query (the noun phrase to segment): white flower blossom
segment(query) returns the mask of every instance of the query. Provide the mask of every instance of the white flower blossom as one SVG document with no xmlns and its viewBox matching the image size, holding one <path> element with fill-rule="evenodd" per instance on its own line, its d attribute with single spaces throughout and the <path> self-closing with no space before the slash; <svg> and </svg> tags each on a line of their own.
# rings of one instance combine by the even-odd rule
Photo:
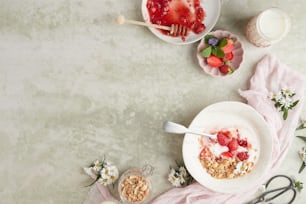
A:
<svg viewBox="0 0 306 204">
<path fill-rule="evenodd" d="M 306 164 L 306 147 L 302 147 L 302 148 L 298 153 L 303 162 Z"/>
<path fill-rule="evenodd" d="M 170 181 L 171 184 L 176 187 L 181 187 L 182 184 L 181 183 L 179 179 L 173 174 L 169 174 L 168 181 Z"/>
<path fill-rule="evenodd" d="M 187 171 L 185 167 L 181 166 L 179 169 L 179 171 L 182 176 L 182 177 L 186 177 L 187 175 Z"/>
<path fill-rule="evenodd" d="M 108 184 L 113 183 L 115 182 L 119 175 L 119 172 L 116 166 L 112 165 L 108 165 L 110 166 L 104 166 L 100 172 L 101 177 L 103 180 L 103 182 Z"/>
<path fill-rule="evenodd" d="M 292 98 L 284 97 L 280 99 L 279 102 L 281 105 L 282 106 L 286 107 L 284 108 L 289 108 L 293 103 L 293 102 Z"/>
<path fill-rule="evenodd" d="M 102 164 L 99 160 L 95 160 L 97 161 L 94 161 L 94 166 L 92 167 L 94 171 L 99 172 L 102 168 Z"/>
<path fill-rule="evenodd" d="M 306 128 L 306 117 L 304 117 L 300 119 L 301 125 L 305 126 Z"/>
<path fill-rule="evenodd" d="M 186 177 L 188 180 L 188 173 L 185 167 L 182 166 L 177 169 L 172 168 L 171 167 L 170 172 L 168 176 L 168 180 L 172 185 L 176 187 L 180 187 L 186 183 Z"/>
<path fill-rule="evenodd" d="M 186 183 L 185 182 L 185 181 L 184 177 L 180 174 L 179 173 L 178 178 L 179 182 L 182 184 Z"/>
<path fill-rule="evenodd" d="M 99 183 L 105 186 L 112 184 L 112 180 L 108 178 L 100 178 L 96 181 Z"/>
<path fill-rule="evenodd" d="M 93 163 L 90 167 L 86 168 L 84 168 L 84 170 L 91 178 L 96 179 L 97 179 L 97 182 L 101 184 L 107 186 L 105 185 L 113 184 L 117 179 L 119 175 L 119 172 L 116 166 L 111 164 L 111 162 L 103 160 L 101 163 L 99 160 L 97 160 L 93 162 Z"/>
<path fill-rule="evenodd" d="M 171 168 L 170 171 L 169 176 L 172 175 L 170 176 L 175 176 L 176 172 L 175 169 Z"/>
<path fill-rule="evenodd" d="M 268 98 L 271 99 L 275 98 L 276 97 L 275 93 L 271 92 L 268 93 Z"/>
<path fill-rule="evenodd" d="M 290 89 L 286 87 L 284 88 L 283 88 L 279 91 L 276 93 L 269 93 L 269 98 L 275 103 L 274 105 L 278 110 L 283 112 L 283 119 L 286 120 L 288 115 L 288 111 L 294 107 L 298 104 L 299 100 L 293 100 L 293 98 L 295 95 L 295 93 Z"/>
<path fill-rule="evenodd" d="M 284 95 L 288 97 L 289 95 L 289 97 L 293 95 L 295 92 L 295 91 L 287 86 L 286 86 L 281 89 L 281 90 L 283 94 Z"/>
</svg>

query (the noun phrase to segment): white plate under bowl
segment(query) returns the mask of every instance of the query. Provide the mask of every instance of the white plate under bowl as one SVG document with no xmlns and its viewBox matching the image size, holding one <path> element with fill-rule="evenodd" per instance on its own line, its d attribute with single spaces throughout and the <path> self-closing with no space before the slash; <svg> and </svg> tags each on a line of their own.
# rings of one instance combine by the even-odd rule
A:
<svg viewBox="0 0 306 204">
<path fill-rule="evenodd" d="M 229 193 L 241 192 L 253 184 L 256 184 L 266 172 L 271 161 L 272 143 L 272 138 L 270 130 L 267 124 L 261 115 L 254 109 L 250 106 L 240 102 L 226 101 L 228 102 L 221 102 L 213 104 L 203 109 L 193 120 L 189 127 L 191 129 L 201 129 L 207 132 L 218 129 L 227 128 L 236 128 L 243 131 L 248 134 L 243 134 L 253 146 L 253 144 L 259 148 L 258 158 L 251 172 L 241 177 L 230 179 L 217 179 L 208 174 L 199 161 L 199 155 L 202 149 L 199 143 L 199 136 L 188 134 L 185 135 L 183 143 L 183 157 L 186 167 L 195 180 L 199 182 L 202 185 L 210 189 L 218 192 Z"/>
<path fill-rule="evenodd" d="M 204 25 L 206 26 L 205 30 L 201 33 L 199 34 L 195 34 L 191 31 L 184 42 L 181 38 L 182 37 L 174 37 L 168 36 L 164 34 L 159 30 L 154 28 L 149 27 L 150 31 L 160 39 L 169 43 L 181 45 L 188 44 L 195 42 L 201 39 L 202 38 L 213 29 L 219 18 L 221 9 L 221 4 L 220 0 L 202 0 L 201 2 L 201 6 L 202 6 L 206 15 L 204 18 Z M 147 0 L 142 0 L 142 14 L 145 22 L 149 22 L 150 24 L 150 20 L 148 10 L 146 6 Z"/>
</svg>

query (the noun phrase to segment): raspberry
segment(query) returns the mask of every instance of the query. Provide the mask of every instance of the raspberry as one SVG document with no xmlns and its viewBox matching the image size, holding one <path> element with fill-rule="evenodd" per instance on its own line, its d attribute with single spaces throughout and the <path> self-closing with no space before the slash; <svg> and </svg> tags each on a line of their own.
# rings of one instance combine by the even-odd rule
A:
<svg viewBox="0 0 306 204">
<path fill-rule="evenodd" d="M 247 147 L 248 146 L 248 142 L 245 140 L 238 140 L 238 144 L 243 147 Z"/>
<path fill-rule="evenodd" d="M 239 152 L 237 155 L 238 159 L 241 161 L 247 160 L 249 157 L 248 152 Z"/>
</svg>

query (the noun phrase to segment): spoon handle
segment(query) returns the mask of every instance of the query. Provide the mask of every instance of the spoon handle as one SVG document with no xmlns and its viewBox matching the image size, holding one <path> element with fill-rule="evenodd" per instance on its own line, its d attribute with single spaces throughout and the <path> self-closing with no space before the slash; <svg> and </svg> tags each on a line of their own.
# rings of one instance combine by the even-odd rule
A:
<svg viewBox="0 0 306 204">
<path fill-rule="evenodd" d="M 147 22 L 137 21 L 129 19 L 126 19 L 123 15 L 119 15 L 116 20 L 117 23 L 120 24 L 124 24 L 124 23 L 128 24 L 132 24 L 141 26 L 157 28 L 159 29 L 166 30 L 170 31 L 171 29 L 171 27 L 167 26 L 160 25 L 148 23 Z"/>
<path fill-rule="evenodd" d="M 217 135 L 205 133 L 201 131 L 191 130 L 180 124 L 174 123 L 175 122 L 166 121 L 163 125 L 163 129 L 165 132 L 179 134 L 186 134 L 186 133 L 198 135 L 209 137 L 215 139 Z"/>
</svg>

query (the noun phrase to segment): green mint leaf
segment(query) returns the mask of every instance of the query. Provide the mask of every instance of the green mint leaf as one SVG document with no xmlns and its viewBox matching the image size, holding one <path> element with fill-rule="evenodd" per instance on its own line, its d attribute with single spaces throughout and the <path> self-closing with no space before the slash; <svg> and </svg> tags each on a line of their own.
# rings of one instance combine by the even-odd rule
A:
<svg viewBox="0 0 306 204">
<path fill-rule="evenodd" d="M 227 41 L 224 37 L 218 44 L 218 45 L 220 48 L 223 47 L 227 45 Z"/>
<path fill-rule="evenodd" d="M 306 142 L 306 137 L 304 136 L 295 136 L 301 139 L 305 142 Z"/>
<path fill-rule="evenodd" d="M 204 39 L 205 39 L 205 43 L 207 44 L 209 39 L 211 38 L 215 38 L 215 36 L 213 35 L 206 35 Z"/>
<path fill-rule="evenodd" d="M 306 165 L 305 166 L 305 162 L 302 162 L 302 164 L 300 168 L 298 173 L 301 173 L 304 169 Z"/>
<path fill-rule="evenodd" d="M 206 58 L 210 56 L 212 52 L 212 47 L 210 46 L 206 48 L 201 52 L 201 56 L 205 57 Z"/>
<path fill-rule="evenodd" d="M 215 55 L 218 57 L 223 58 L 225 54 L 222 49 L 221 49 L 218 47 L 215 48 L 216 51 Z"/>
<path fill-rule="evenodd" d="M 212 54 L 216 56 L 217 53 L 216 48 L 217 47 L 212 47 L 211 55 Z"/>
</svg>

